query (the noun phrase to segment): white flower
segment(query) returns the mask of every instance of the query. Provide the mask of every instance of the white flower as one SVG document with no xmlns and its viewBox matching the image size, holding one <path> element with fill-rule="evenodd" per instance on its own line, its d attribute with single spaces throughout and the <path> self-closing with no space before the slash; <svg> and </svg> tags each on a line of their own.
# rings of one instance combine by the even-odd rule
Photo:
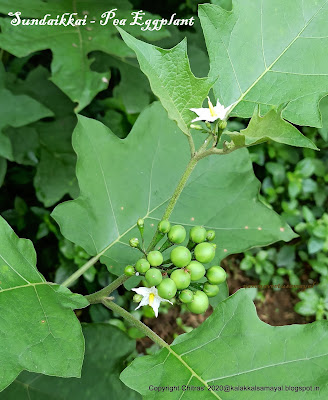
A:
<svg viewBox="0 0 328 400">
<path fill-rule="evenodd" d="M 217 102 L 216 106 L 213 106 L 208 96 L 208 104 L 209 108 L 191 108 L 190 110 L 194 112 L 199 116 L 191 121 L 191 122 L 200 121 L 205 121 L 212 122 L 218 119 L 225 120 L 227 119 L 228 115 L 235 103 L 232 104 L 226 108 L 222 105 L 220 103 L 218 99 Z"/>
<path fill-rule="evenodd" d="M 134 310 L 136 310 L 145 305 L 150 305 L 153 309 L 155 313 L 155 316 L 158 317 L 158 310 L 161 302 L 169 302 L 170 304 L 174 304 L 170 301 L 162 298 L 158 295 L 158 291 L 156 287 L 154 286 L 150 288 L 142 287 L 131 289 L 134 291 L 138 294 L 142 295 L 143 297 L 140 303 L 136 309 Z"/>
</svg>

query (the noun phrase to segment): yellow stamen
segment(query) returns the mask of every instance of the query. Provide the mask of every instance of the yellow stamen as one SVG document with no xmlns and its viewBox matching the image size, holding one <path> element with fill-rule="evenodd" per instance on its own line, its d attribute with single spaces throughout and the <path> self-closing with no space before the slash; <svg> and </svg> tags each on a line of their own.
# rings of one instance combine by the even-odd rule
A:
<svg viewBox="0 0 328 400">
<path fill-rule="evenodd" d="M 212 103 L 211 102 L 209 96 L 208 98 L 208 104 L 211 116 L 213 117 L 217 116 L 217 113 L 216 113 Z"/>
<path fill-rule="evenodd" d="M 149 298 L 149 304 L 151 307 L 154 301 L 155 295 L 152 293 L 150 293 Z"/>
</svg>

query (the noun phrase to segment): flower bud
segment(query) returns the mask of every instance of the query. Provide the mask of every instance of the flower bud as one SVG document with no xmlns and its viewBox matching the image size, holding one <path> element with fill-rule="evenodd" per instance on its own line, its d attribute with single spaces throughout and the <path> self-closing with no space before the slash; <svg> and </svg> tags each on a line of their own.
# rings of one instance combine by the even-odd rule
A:
<svg viewBox="0 0 328 400">
<path fill-rule="evenodd" d="M 199 130 L 203 130 L 203 127 L 199 125 L 193 124 L 191 124 L 190 127 L 192 129 Z"/>
<path fill-rule="evenodd" d="M 215 235 L 216 235 L 214 230 L 208 230 L 207 233 L 206 239 L 209 241 L 213 241 L 215 237 Z"/>
<path fill-rule="evenodd" d="M 139 245 L 139 239 L 137 238 L 134 238 L 130 239 L 129 243 L 131 247 L 137 248 Z"/>
<path fill-rule="evenodd" d="M 139 294 L 135 294 L 133 297 L 133 302 L 139 303 L 143 298 L 143 296 Z"/>
<path fill-rule="evenodd" d="M 227 126 L 227 121 L 223 120 L 221 120 L 218 124 L 219 129 L 224 130 Z"/>
<path fill-rule="evenodd" d="M 141 218 L 139 218 L 137 222 L 137 224 L 139 228 L 143 228 L 144 226 L 144 220 Z"/>
</svg>

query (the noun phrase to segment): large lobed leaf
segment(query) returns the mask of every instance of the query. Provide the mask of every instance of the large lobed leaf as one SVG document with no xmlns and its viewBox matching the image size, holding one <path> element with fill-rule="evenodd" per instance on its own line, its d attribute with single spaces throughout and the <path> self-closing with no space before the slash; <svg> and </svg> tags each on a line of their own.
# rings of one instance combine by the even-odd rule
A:
<svg viewBox="0 0 328 400">
<path fill-rule="evenodd" d="M 227 11 L 216 5 L 204 4 L 199 6 L 199 15 L 204 33 L 210 59 L 210 76 L 218 79 L 214 86 L 214 93 L 226 106 L 238 102 L 232 114 L 242 117 L 250 117 L 256 104 L 260 104 L 264 113 L 273 106 L 289 102 L 283 113 L 284 118 L 299 125 L 321 126 L 318 102 L 328 91 L 328 77 L 327 66 L 328 62 L 327 45 L 328 27 L 326 22 L 328 14 L 328 2 L 324 0 L 309 0 L 305 2 L 301 0 L 275 0 L 256 0 L 252 1 L 234 0 L 232 11 Z"/>
<path fill-rule="evenodd" d="M 86 400 L 95 399 L 99 400 L 116 399 L 133 400 L 140 399 L 140 395 L 136 392 L 131 390 L 122 383 L 119 379 L 119 375 L 124 367 L 124 363 L 127 357 L 132 353 L 135 348 L 135 340 L 130 339 L 126 334 L 117 328 L 105 323 L 99 323 L 97 324 L 82 324 L 83 332 L 86 344 L 84 361 L 80 379 L 73 378 L 67 379 L 26 372 L 22 372 L 18 378 L 3 392 L 3 398 L 7 400 L 45 400 L 52 399 L 55 393 L 56 400 L 64 400 L 68 399 L 75 400 Z"/>
<path fill-rule="evenodd" d="M 0 2 L 0 12 L 6 14 L 18 10 L 22 13 L 21 18 L 42 18 L 47 14 L 51 14 L 50 18 L 54 18 L 58 15 L 77 13 L 76 18 L 83 18 L 87 13 L 88 21 L 96 19 L 96 23 L 88 22 L 86 26 L 40 25 L 11 25 L 12 18 L 1 18 L 0 47 L 19 57 L 25 56 L 39 50 L 51 49 L 53 55 L 52 68 L 52 81 L 74 101 L 78 103 L 76 110 L 79 111 L 89 104 L 97 93 L 107 88 L 110 72 L 101 73 L 91 70 L 92 59 L 88 59 L 88 54 L 93 51 L 99 50 L 119 57 L 123 57 L 131 54 L 129 50 L 119 38 L 116 29 L 111 21 L 106 25 L 100 25 L 101 15 L 105 12 L 117 8 L 116 18 L 120 19 L 127 18 L 127 28 L 138 36 L 143 36 L 148 39 L 155 40 L 168 34 L 164 27 L 161 31 L 141 31 L 140 27 L 128 25 L 132 21 L 131 10 L 131 4 L 126 0 L 92 0 L 81 0 L 77 1 L 65 0 L 50 0 L 46 2 L 39 0 L 8 0 Z M 147 14 L 143 16 L 145 20 L 151 16 Z"/>
<path fill-rule="evenodd" d="M 172 345 L 165 348 L 155 355 L 137 358 L 121 375 L 122 382 L 142 394 L 144 399 L 166 399 L 179 400 L 184 397 L 189 400 L 198 399 L 220 399 L 224 400 L 237 399 L 249 400 L 254 399 L 322 399 L 327 397 L 328 391 L 327 375 L 328 345 L 328 325 L 326 320 L 306 325 L 296 325 L 281 327 L 272 327 L 259 320 L 254 304 L 244 290 L 241 290 L 217 306 L 212 315 L 200 326 L 190 333 L 179 336 Z M 229 387 L 284 387 L 283 391 L 266 389 L 258 390 L 234 390 Z M 313 391 L 286 391 L 284 386 L 313 387 Z M 157 387 L 180 387 L 172 392 L 150 390 L 150 386 Z M 197 388 L 183 391 L 182 385 Z M 316 392 L 315 385 L 321 389 Z M 211 385 L 212 391 L 208 390 Z"/>
<path fill-rule="evenodd" d="M 73 130 L 76 124 L 76 117 L 71 115 L 56 120 L 52 122 L 43 123 L 41 122 L 36 125 L 36 129 L 39 137 L 40 151 L 40 160 L 37 166 L 37 171 L 34 180 L 34 184 L 38 199 L 47 207 L 51 206 L 60 200 L 68 192 L 72 198 L 78 196 L 78 187 L 75 174 L 76 157 L 71 144 Z"/>
<path fill-rule="evenodd" d="M 127 245 L 129 238 L 138 235 L 135 223 L 142 216 L 146 221 L 146 241 L 152 236 L 178 181 L 188 163 L 188 148 L 186 137 L 177 134 L 178 129 L 173 121 L 169 120 L 166 113 L 158 102 L 149 107 L 141 114 L 127 138 L 122 141 L 100 122 L 80 116 L 79 121 L 73 135 L 73 146 L 78 156 L 77 173 L 81 196 L 75 200 L 63 203 L 56 207 L 52 215 L 58 223 L 65 237 L 84 248 L 90 255 L 103 254 L 102 259 L 113 273 L 120 274 L 127 263 L 135 263 L 139 253 Z M 264 206 L 258 199 L 259 184 L 254 175 L 247 150 L 242 149 L 224 157 L 212 156 L 200 161 L 196 167 L 186 185 L 170 219 L 174 223 L 184 224 L 188 227 L 201 224 L 216 231 L 216 237 L 218 261 L 229 254 L 240 252 L 255 245 L 266 245 L 279 240 L 290 241 L 295 235 L 276 213 Z"/>
<path fill-rule="evenodd" d="M 47 106 L 54 114 L 54 119 L 47 121 L 39 121 L 27 127 L 7 129 L 6 133 L 10 140 L 13 151 L 13 158 L 18 163 L 30 165 L 36 165 L 36 173 L 34 181 L 37 197 L 47 207 L 56 203 L 68 192 L 74 199 L 78 194 L 77 181 L 75 175 L 76 156 L 73 150 L 71 142 L 72 133 L 77 121 L 74 112 L 74 105 L 60 89 L 49 80 L 50 74 L 44 67 L 40 66 L 30 72 L 24 81 L 20 80 L 15 76 L 10 83 L 10 88 L 16 94 L 26 94 L 35 100 Z"/>
<path fill-rule="evenodd" d="M 253 116 L 252 128 L 260 142 L 270 138 L 287 144 L 316 148 L 313 144 L 305 138 L 291 125 L 277 114 L 268 112 L 283 104 L 287 105 L 282 111 L 282 117 L 296 124 L 303 125 L 322 126 L 318 103 L 323 96 L 328 93 L 328 75 L 327 71 L 328 57 L 325 51 L 328 31 L 323 15 L 328 15 L 328 6 L 325 0 L 311 0 L 305 4 L 300 0 L 283 1 L 257 0 L 253 2 L 236 0 L 231 12 L 217 5 L 204 4 L 199 6 L 199 14 L 210 59 L 210 72 L 208 78 L 195 78 L 190 71 L 185 40 L 168 51 L 143 42 L 134 38 L 119 28 L 124 41 L 136 54 L 142 71 L 147 75 L 153 91 L 159 98 L 171 118 L 176 121 L 182 131 L 188 135 L 191 120 L 196 116 L 188 109 L 200 107 L 209 90 L 213 86 L 214 94 L 226 107 L 232 105 L 232 116 L 250 117 L 259 104 L 260 114 L 267 114 L 263 121 Z M 262 128 L 268 121 L 272 123 L 270 135 Z M 229 9 L 229 2 L 218 2 Z"/>
<path fill-rule="evenodd" d="M 3 132 L 3 129 L 8 126 L 15 127 L 20 127 L 31 123 L 43 118 L 48 117 L 53 115 L 52 111 L 47 108 L 32 98 L 26 95 L 15 95 L 5 87 L 5 71 L 1 62 L 0 65 L 0 156 L 13 161 L 13 152 L 10 140 Z"/>
<path fill-rule="evenodd" d="M 187 43 L 185 39 L 169 51 L 141 41 L 136 39 L 132 36 L 118 28 L 126 44 L 135 51 L 142 71 L 147 75 L 153 92 L 158 96 L 163 106 L 167 111 L 170 118 L 176 121 L 180 129 L 187 135 L 189 135 L 189 126 L 192 119 L 195 118 L 195 114 L 189 110 L 201 106 L 215 80 L 208 78 L 196 78 L 191 71 L 187 54 Z"/>
<path fill-rule="evenodd" d="M 239 132 L 231 132 L 229 134 L 234 140 L 237 145 L 244 146 L 249 146 L 261 143 L 268 140 L 272 140 L 281 143 L 298 147 L 305 147 L 318 150 L 312 141 L 305 136 L 296 128 L 291 124 L 281 118 L 281 111 L 271 110 L 261 118 L 258 108 L 256 108 L 247 128 L 242 130 Z"/>
<path fill-rule="evenodd" d="M 84 341 L 80 324 L 72 310 L 78 308 L 85 307 L 88 303 L 83 296 L 71 293 L 68 289 L 45 281 L 44 277 L 36 270 L 36 255 L 32 243 L 28 240 L 18 238 L 4 219 L 0 217 L 0 236 L 1 240 L 0 257 L 0 328 L 1 336 L 0 359 L 0 391 L 9 385 L 18 375 L 22 370 L 66 377 L 79 377 L 83 360 L 84 348 Z"/>
</svg>

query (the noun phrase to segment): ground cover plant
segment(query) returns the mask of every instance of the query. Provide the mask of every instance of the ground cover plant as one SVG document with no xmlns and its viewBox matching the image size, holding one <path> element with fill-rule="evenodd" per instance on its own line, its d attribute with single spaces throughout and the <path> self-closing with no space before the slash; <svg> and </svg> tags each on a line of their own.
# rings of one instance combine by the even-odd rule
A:
<svg viewBox="0 0 328 400">
<path fill-rule="evenodd" d="M 199 21 L 189 32 L 165 26 L 162 30 L 141 30 L 139 26 L 71 27 L 12 24 L 14 16 L 8 16 L 16 6 L 25 18 L 42 18 L 51 6 L 54 13 L 75 12 L 81 18 L 91 15 L 98 21 L 106 6 L 104 1 L 74 3 L 36 0 L 27 3 L 0 1 L 2 62 L 0 71 L 1 145 L 2 215 L 0 219 L 0 335 L 0 399 L 82 398 L 173 399 L 202 399 L 325 398 L 327 392 L 328 325 L 325 320 L 324 279 L 319 288 L 302 292 L 297 310 L 320 320 L 309 324 L 273 327 L 260 321 L 248 290 L 240 290 L 229 297 L 229 277 L 220 264 L 227 256 L 246 252 L 240 269 L 255 272 L 263 284 L 273 281 L 276 276 L 287 276 L 291 281 L 301 283 L 297 268 L 290 268 L 290 243 L 305 231 L 309 233 L 299 257 L 324 277 L 327 250 L 326 169 L 313 155 L 326 145 L 317 137 L 317 128 L 325 139 L 319 103 L 328 93 L 328 61 L 326 52 L 328 3 L 324 0 L 254 1 L 215 2 L 198 6 Z M 144 316 L 156 317 L 175 305 L 198 316 L 213 308 L 213 313 L 193 331 L 180 324 L 185 332 L 169 344 L 142 322 Z M 294 171 L 285 172 L 280 163 L 265 163 L 268 173 L 259 197 L 260 185 L 252 167 L 267 141 L 271 150 L 303 155 Z M 138 356 L 135 351 L 135 338 L 148 336 L 154 344 L 148 355 Z M 112 8 L 118 7 L 121 19 L 130 16 L 134 6 L 127 2 L 112 2 Z M 285 241 L 276 259 L 275 249 L 250 250 Z M 305 204 L 311 192 L 319 208 L 314 214 Z M 277 200 L 286 184 L 290 200 L 287 205 Z M 197 8 L 186 1 L 180 9 L 192 15 Z M 295 201 L 302 204 L 302 216 L 295 212 Z M 192 42 L 190 60 L 185 35 Z M 281 207 L 282 217 L 270 205 Z M 162 18 L 148 12 L 145 18 Z M 17 186 L 23 195 L 12 194 Z M 305 310 L 312 301 L 311 312 Z M 318 296 L 307 302 L 307 296 Z"/>
</svg>

